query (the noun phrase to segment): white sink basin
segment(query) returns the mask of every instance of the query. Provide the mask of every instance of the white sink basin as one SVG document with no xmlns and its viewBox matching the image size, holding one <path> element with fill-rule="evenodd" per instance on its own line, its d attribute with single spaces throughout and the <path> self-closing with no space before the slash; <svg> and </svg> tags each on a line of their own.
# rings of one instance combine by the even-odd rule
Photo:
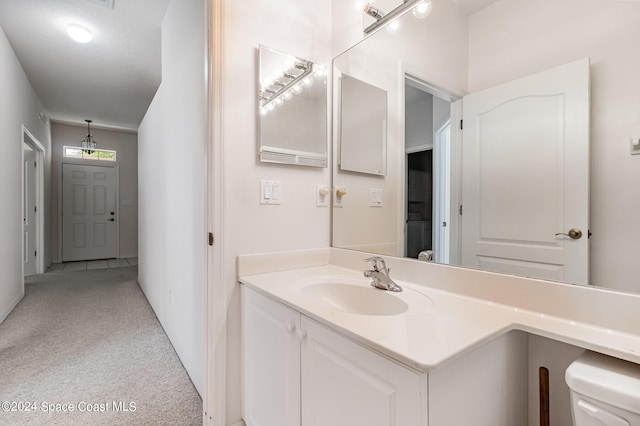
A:
<svg viewBox="0 0 640 426">
<path fill-rule="evenodd" d="M 409 307 L 407 303 L 389 292 L 371 287 L 364 287 L 359 285 L 331 282 L 312 284 L 302 289 L 302 293 L 306 296 L 314 298 L 316 303 L 324 303 L 336 310 L 351 313 L 365 315 L 398 315 L 407 311 Z"/>
<path fill-rule="evenodd" d="M 433 301 L 425 295 L 404 287 L 404 292 L 394 292 L 373 288 L 370 284 L 371 280 L 363 277 L 325 275 L 297 281 L 294 286 L 299 302 L 305 305 L 309 305 L 336 313 L 371 316 L 387 316 L 400 315 L 405 313 L 430 311 L 433 306 Z"/>
</svg>

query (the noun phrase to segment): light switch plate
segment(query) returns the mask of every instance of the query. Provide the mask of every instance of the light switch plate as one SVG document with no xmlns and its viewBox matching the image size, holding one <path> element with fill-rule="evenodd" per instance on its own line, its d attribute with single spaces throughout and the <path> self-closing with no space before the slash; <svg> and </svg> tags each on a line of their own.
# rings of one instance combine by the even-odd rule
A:
<svg viewBox="0 0 640 426">
<path fill-rule="evenodd" d="M 329 186 L 324 184 L 318 184 L 316 188 L 316 207 L 328 207 L 330 202 L 331 194 L 331 190 Z M 324 191 L 327 194 L 323 194 Z"/>
<path fill-rule="evenodd" d="M 383 190 L 378 188 L 370 188 L 370 207 L 381 207 L 383 206 L 383 202 L 382 197 Z"/>
<path fill-rule="evenodd" d="M 343 199 L 346 194 L 346 188 L 343 186 L 335 186 L 334 189 L 333 194 L 334 198 L 334 202 L 333 206 L 336 207 L 343 207 Z M 339 192 L 345 194 L 342 196 L 338 196 Z"/>
<path fill-rule="evenodd" d="M 632 136 L 630 140 L 630 151 L 631 155 L 640 155 L 640 137 L 636 136 Z"/>
<path fill-rule="evenodd" d="M 264 180 L 260 180 L 260 204 L 269 205 L 280 205 L 282 197 L 281 185 L 281 181 Z"/>
</svg>

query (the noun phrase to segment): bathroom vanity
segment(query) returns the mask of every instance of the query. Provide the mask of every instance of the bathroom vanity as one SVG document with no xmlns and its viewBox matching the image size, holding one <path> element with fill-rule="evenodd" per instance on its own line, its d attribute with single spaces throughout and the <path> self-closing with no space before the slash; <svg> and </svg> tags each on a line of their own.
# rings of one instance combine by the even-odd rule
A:
<svg viewBox="0 0 640 426">
<path fill-rule="evenodd" d="M 534 335 L 640 363 L 640 325 L 619 318 L 628 318 L 640 308 L 640 297 L 591 288 L 454 268 L 397 258 L 387 258 L 392 277 L 405 290 L 399 294 L 372 288 L 362 273 L 368 253 L 331 248 L 238 257 L 238 271 L 242 289 L 244 417 L 248 425 L 276 424 L 281 425 L 469 425 L 526 425 L 529 394 L 527 368 L 521 368 L 527 357 L 526 336 Z M 594 299 L 611 309 L 594 312 Z"/>
</svg>

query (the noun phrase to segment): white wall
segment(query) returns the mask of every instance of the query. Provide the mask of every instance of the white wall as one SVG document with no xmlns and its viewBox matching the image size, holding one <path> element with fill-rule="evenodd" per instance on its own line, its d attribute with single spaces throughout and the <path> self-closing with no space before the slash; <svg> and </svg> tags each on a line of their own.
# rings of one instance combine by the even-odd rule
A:
<svg viewBox="0 0 640 426">
<path fill-rule="evenodd" d="M 86 126 L 79 126 L 56 123 L 52 123 L 51 128 L 52 161 L 51 178 L 51 210 L 53 214 L 51 225 L 51 249 L 53 261 L 60 262 L 61 258 L 59 247 L 61 236 L 58 217 L 59 211 L 61 163 L 68 163 L 107 166 L 119 166 L 119 219 L 118 223 L 119 237 L 119 258 L 135 257 L 138 255 L 138 216 L 137 135 L 132 133 L 98 129 L 90 129 L 97 142 L 98 149 L 117 150 L 116 162 L 100 162 L 93 160 L 72 159 L 63 157 L 63 146 L 79 146 L 82 139 L 86 134 Z"/>
<path fill-rule="evenodd" d="M 238 254 L 328 246 L 330 231 L 330 208 L 316 208 L 315 199 L 316 184 L 330 184 L 330 169 L 257 163 L 257 49 L 260 44 L 319 63 L 329 64 L 331 57 L 331 16 L 329 0 L 281 0 L 275 8 L 273 3 L 254 0 L 225 2 L 224 87 L 224 161 L 226 165 L 224 172 L 224 276 L 228 305 L 227 425 L 239 421 L 241 416 L 240 398 L 239 294 L 235 268 L 235 259 Z M 282 182 L 282 205 L 259 205 L 259 179 L 277 180 Z"/>
<path fill-rule="evenodd" d="M 50 254 L 48 249 L 49 243 L 49 204 L 50 197 L 49 182 L 51 159 L 50 153 L 51 149 L 49 126 L 37 118 L 41 104 L 2 29 L 0 28 L 0 147 L 2 151 L 0 158 L 0 199 L 2 200 L 0 210 L 0 287 L 0 321 L 4 320 L 23 295 L 22 283 L 23 279 L 23 255 L 21 251 L 23 237 L 21 232 L 22 216 L 22 189 L 20 183 L 22 179 L 22 124 L 45 148 L 45 162 L 44 166 L 45 182 L 45 204 L 43 212 L 45 219 L 45 265 L 49 264 Z"/>
<path fill-rule="evenodd" d="M 636 213 L 640 210 L 640 200 L 636 186 L 640 179 L 640 156 L 631 156 L 629 152 L 631 135 L 640 135 L 640 86 L 637 80 L 640 73 L 640 55 L 635 54 L 639 37 L 640 3 L 572 0 L 544 0 L 533 2 L 525 0 L 501 0 L 484 10 L 471 16 L 469 22 L 469 90 L 472 92 L 585 57 L 591 57 L 591 230 L 593 234 L 590 241 L 591 282 L 596 285 L 631 291 L 640 291 L 640 265 L 635 255 L 640 226 Z"/>
<path fill-rule="evenodd" d="M 139 230 L 139 283 L 197 389 L 201 392 L 203 383 L 202 308 L 206 235 L 204 202 L 206 129 L 205 118 L 206 95 L 205 86 L 205 25 L 204 2 L 199 0 L 171 0 L 162 27 L 162 83 L 140 126 L 138 134 Z"/>
<path fill-rule="evenodd" d="M 419 98 L 409 104 L 405 104 L 405 150 L 414 151 L 424 150 L 428 147 L 433 147 L 434 118 L 434 96 L 424 92 L 420 92 Z"/>
</svg>

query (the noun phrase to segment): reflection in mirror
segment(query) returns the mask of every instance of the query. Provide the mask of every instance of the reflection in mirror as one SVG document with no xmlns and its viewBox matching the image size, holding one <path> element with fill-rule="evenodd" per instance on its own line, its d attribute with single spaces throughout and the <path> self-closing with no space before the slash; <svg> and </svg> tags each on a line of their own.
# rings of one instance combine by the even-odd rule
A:
<svg viewBox="0 0 640 426">
<path fill-rule="evenodd" d="M 640 263 L 632 260 L 640 223 L 627 213 L 640 211 L 640 198 L 631 182 L 640 181 L 640 157 L 631 155 L 633 135 L 640 132 L 640 86 L 636 81 L 640 71 L 640 55 L 633 55 L 640 12 L 640 2 L 605 2 L 597 0 L 542 0 L 534 3 L 521 0 L 434 0 L 427 19 L 418 19 L 411 13 L 403 13 L 394 32 L 379 30 L 334 60 L 334 75 L 347 74 L 388 92 L 387 130 L 387 173 L 384 177 L 343 173 L 336 167 L 333 184 L 346 190 L 342 202 L 333 209 L 333 246 L 479 268 L 486 270 L 639 292 Z M 341 105 L 334 105 L 334 141 L 338 138 Z M 381 204 L 372 205 L 370 196 L 374 187 L 381 190 Z M 598 23 L 597 35 L 593 30 L 594 21 Z"/>
<path fill-rule="evenodd" d="M 341 171 L 348 171 L 378 175 L 386 175 L 386 153 L 387 91 L 342 73 L 339 78 L 340 104 L 340 130 L 338 142 L 340 149 L 339 167 Z"/>
<path fill-rule="evenodd" d="M 450 210 L 451 194 L 450 184 L 451 164 L 450 142 L 451 136 L 451 102 L 438 96 L 439 92 L 418 79 L 405 74 L 404 92 L 405 96 L 405 142 L 406 188 L 405 209 L 404 256 L 449 264 L 451 232 Z"/>
<path fill-rule="evenodd" d="M 395 17 L 400 15 L 410 9 L 415 17 L 420 19 L 425 18 L 430 14 L 432 7 L 432 0 L 371 0 L 367 2 L 359 2 L 358 5 L 362 4 L 363 14 L 363 32 L 370 33 L 380 26 L 390 23 L 386 30 L 393 32 L 397 31 L 399 26 L 395 21 Z"/>
<path fill-rule="evenodd" d="M 327 71 L 325 67 L 303 59 L 260 45 L 259 52 L 259 155 L 260 161 L 319 167 L 327 167 L 326 117 L 327 113 Z"/>
</svg>

